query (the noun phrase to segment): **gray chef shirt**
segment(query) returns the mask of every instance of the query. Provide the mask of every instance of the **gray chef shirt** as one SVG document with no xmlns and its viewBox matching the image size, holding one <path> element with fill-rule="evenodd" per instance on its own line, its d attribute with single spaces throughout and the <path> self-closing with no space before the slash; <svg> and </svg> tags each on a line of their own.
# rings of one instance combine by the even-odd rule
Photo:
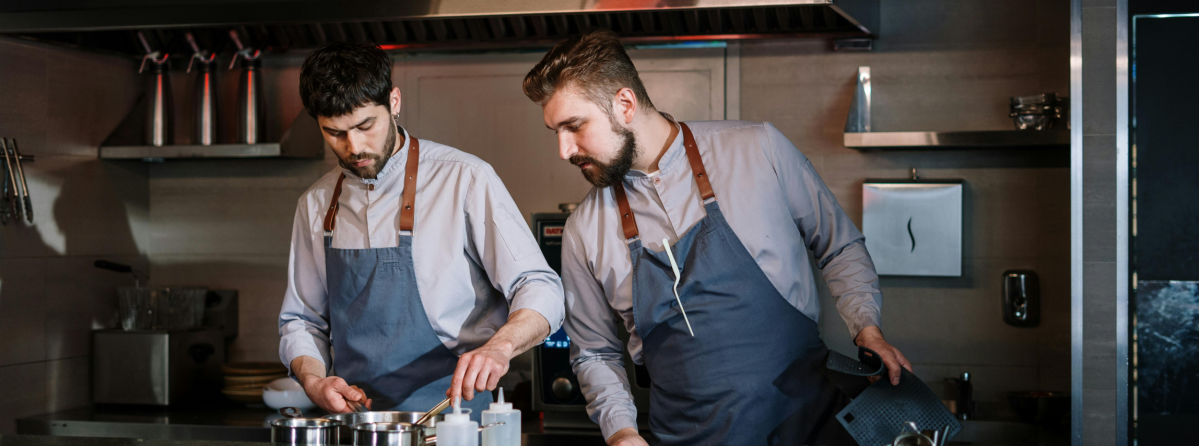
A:
<svg viewBox="0 0 1199 446">
<path fill-rule="evenodd" d="M 507 320 L 509 313 L 526 308 L 537 312 L 549 322 L 551 333 L 559 328 L 565 315 L 560 278 L 547 264 L 521 213 L 491 166 L 475 156 L 432 141 L 420 140 L 420 147 L 412 247 L 417 287 L 431 327 L 445 346 L 459 355 L 484 345 Z M 329 316 L 323 222 L 339 175 L 346 173 L 332 244 L 335 249 L 357 249 L 397 247 L 399 242 L 399 212 L 404 186 L 404 175 L 411 139 L 401 127 L 405 139 L 400 151 L 392 156 L 374 180 L 362 179 L 339 167 L 319 179 L 299 200 L 294 222 L 288 272 L 288 283 L 279 317 L 280 359 L 290 368 L 292 360 L 300 356 L 311 356 L 330 366 Z"/>
<path fill-rule="evenodd" d="M 880 325 L 881 296 L 877 274 L 864 244 L 864 238 L 820 178 L 807 158 L 770 123 L 735 121 L 689 122 L 721 210 L 734 232 L 782 297 L 815 322 L 820 314 L 818 294 L 808 250 L 812 253 L 853 337 L 866 327 Z M 634 362 L 641 363 L 642 344 L 634 326 L 630 252 L 623 235 L 621 221 L 612 189 L 592 189 L 565 225 L 563 241 L 562 268 L 567 310 L 566 331 L 571 340 L 571 362 L 586 397 L 589 416 L 601 426 L 605 439 L 624 427 L 636 427 L 636 413 L 621 355 L 622 346 L 617 336 L 617 314 L 630 335 L 628 347 Z M 631 210 L 635 215 L 642 244 L 653 251 L 663 251 L 663 238 L 672 244 L 707 215 L 683 147 L 681 130 L 660 160 L 657 173 L 630 171 L 623 180 Z"/>
</svg>

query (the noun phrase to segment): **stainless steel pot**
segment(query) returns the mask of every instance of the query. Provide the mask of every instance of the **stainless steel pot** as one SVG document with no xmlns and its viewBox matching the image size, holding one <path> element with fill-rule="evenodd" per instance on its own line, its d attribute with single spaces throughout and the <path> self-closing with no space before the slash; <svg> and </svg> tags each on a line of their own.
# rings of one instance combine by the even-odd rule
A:
<svg viewBox="0 0 1199 446">
<path fill-rule="evenodd" d="M 340 439 L 343 445 L 352 445 L 355 437 L 353 428 L 359 425 L 367 423 L 404 423 L 413 424 L 426 413 L 424 412 L 380 411 L 368 411 L 366 412 L 358 412 L 334 414 L 327 415 L 323 418 L 342 422 L 346 428 L 341 430 Z M 435 416 L 425 424 L 424 435 L 429 436 L 436 435 L 436 423 L 443 420 L 445 416 L 440 414 Z"/>
<path fill-rule="evenodd" d="M 353 444 L 357 446 L 426 446 L 426 430 L 425 426 L 402 422 L 374 422 L 361 424 L 353 426 Z"/>
<path fill-rule="evenodd" d="M 275 444 L 294 445 L 313 445 L 330 446 L 339 444 L 339 436 L 343 423 L 339 421 L 315 418 L 287 418 L 271 421 L 271 442 Z"/>
<path fill-rule="evenodd" d="M 360 424 L 353 427 L 353 445 L 358 446 L 424 446 L 435 445 L 437 441 L 437 435 L 428 435 L 429 428 L 425 426 L 403 422 L 396 423 L 378 422 Z M 478 427 L 478 432 L 505 424 L 503 421 Z"/>
</svg>

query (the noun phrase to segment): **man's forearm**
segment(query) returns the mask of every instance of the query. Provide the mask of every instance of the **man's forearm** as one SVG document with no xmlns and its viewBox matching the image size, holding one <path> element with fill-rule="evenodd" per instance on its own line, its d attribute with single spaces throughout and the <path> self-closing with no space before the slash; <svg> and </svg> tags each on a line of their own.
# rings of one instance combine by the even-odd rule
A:
<svg viewBox="0 0 1199 446">
<path fill-rule="evenodd" d="M 530 309 L 521 309 L 511 314 L 508 320 L 484 346 L 500 349 L 508 353 L 510 359 L 532 348 L 550 335 L 549 330 L 550 326 L 547 320 L 538 312 Z"/>
<path fill-rule="evenodd" d="M 311 378 L 325 378 L 327 373 L 325 365 L 319 360 L 310 356 L 299 356 L 292 361 L 291 368 L 297 380 L 302 384 Z"/>
</svg>

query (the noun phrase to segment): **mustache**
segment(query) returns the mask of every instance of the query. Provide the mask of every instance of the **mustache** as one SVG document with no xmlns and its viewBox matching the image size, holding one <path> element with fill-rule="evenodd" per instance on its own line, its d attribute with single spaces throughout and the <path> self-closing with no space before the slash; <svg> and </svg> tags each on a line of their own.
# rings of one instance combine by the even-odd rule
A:
<svg viewBox="0 0 1199 446">
<path fill-rule="evenodd" d="M 574 155 L 569 158 L 569 162 L 574 165 L 578 166 L 585 163 L 589 163 L 595 165 L 601 165 L 593 158 L 588 156 L 580 155 Z"/>
</svg>

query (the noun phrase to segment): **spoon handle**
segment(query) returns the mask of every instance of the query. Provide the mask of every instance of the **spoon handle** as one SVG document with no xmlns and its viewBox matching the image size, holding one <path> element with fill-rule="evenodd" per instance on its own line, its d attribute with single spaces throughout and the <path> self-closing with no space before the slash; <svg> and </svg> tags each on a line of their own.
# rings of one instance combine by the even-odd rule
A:
<svg viewBox="0 0 1199 446">
<path fill-rule="evenodd" d="M 444 410 L 451 405 L 451 398 L 446 398 L 424 414 L 422 417 L 417 420 L 414 424 L 418 425 L 422 425 Z"/>
</svg>

